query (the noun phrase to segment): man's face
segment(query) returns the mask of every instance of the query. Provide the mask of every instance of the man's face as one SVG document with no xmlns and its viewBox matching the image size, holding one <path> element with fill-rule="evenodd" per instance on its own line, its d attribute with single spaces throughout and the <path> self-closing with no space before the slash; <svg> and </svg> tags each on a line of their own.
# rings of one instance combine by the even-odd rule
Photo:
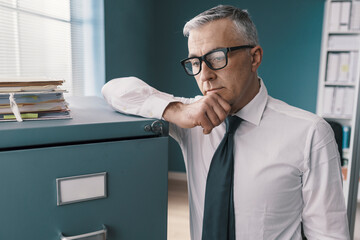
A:
<svg viewBox="0 0 360 240">
<path fill-rule="evenodd" d="M 232 106 L 232 112 L 238 111 L 250 101 L 256 94 L 259 88 L 256 71 L 259 64 L 254 65 L 254 57 L 256 54 L 256 48 L 254 49 L 243 49 L 228 53 L 228 63 L 225 68 L 218 70 L 212 70 L 203 62 L 201 71 L 195 78 L 200 89 L 203 95 L 211 94 L 215 93 L 219 95 Z M 227 47 L 231 47 L 249 44 L 235 33 L 234 25 L 232 21 L 228 19 L 221 19 L 209 23 L 196 29 L 191 30 L 188 41 L 189 56 L 201 56 L 215 49 Z M 261 53 L 262 54 L 261 48 L 257 47 Z"/>
</svg>

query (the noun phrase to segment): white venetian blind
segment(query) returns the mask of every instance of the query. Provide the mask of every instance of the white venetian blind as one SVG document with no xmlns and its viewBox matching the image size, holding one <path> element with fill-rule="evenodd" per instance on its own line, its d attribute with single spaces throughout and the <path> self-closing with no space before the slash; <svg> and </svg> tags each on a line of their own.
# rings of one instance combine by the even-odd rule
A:
<svg viewBox="0 0 360 240">
<path fill-rule="evenodd" d="M 103 2 L 98 0 L 0 0 L 0 77 L 43 77 L 65 79 L 64 87 L 68 90 L 71 95 L 91 95 L 96 94 L 96 81 L 104 83 L 103 58 L 102 47 L 103 32 L 101 23 L 102 7 L 95 9 L 93 2 Z M 94 70 L 90 67 L 96 63 L 100 67 Z"/>
</svg>

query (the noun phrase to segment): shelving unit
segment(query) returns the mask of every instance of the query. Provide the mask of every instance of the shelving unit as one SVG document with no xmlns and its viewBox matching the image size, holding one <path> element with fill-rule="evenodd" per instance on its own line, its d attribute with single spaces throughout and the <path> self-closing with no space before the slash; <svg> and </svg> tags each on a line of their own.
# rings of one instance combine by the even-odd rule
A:
<svg viewBox="0 0 360 240">
<path fill-rule="evenodd" d="M 321 116 L 326 120 L 341 124 L 341 126 L 348 130 L 350 134 L 344 134 L 342 163 L 343 183 L 343 190 L 348 210 L 348 215 L 351 235 L 353 232 L 355 219 L 356 203 L 360 201 L 360 191 L 357 191 L 359 184 L 359 173 L 360 141 L 359 137 L 360 115 L 359 91 L 360 73 L 360 0 L 326 0 L 325 7 L 320 64 L 317 107 L 317 114 Z"/>
</svg>

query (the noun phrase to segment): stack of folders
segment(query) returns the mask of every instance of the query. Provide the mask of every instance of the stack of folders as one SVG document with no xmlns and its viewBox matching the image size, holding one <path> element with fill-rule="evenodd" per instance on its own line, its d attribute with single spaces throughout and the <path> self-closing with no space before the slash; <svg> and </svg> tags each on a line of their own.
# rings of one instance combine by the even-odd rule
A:
<svg viewBox="0 0 360 240">
<path fill-rule="evenodd" d="M 64 119 L 71 119 L 70 112 L 68 107 L 68 103 L 65 101 L 63 93 L 66 92 L 61 86 L 65 80 L 58 80 L 42 78 L 31 79 L 27 78 L 21 78 L 11 79 L 7 78 L 5 79 L 0 79 L 0 121 L 10 121 L 37 120 Z"/>
</svg>

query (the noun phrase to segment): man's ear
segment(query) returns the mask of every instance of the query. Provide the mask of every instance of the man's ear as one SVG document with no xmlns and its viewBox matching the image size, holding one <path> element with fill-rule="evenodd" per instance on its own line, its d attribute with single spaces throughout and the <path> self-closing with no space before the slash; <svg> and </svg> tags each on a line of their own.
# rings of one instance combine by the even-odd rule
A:
<svg viewBox="0 0 360 240">
<path fill-rule="evenodd" d="M 257 45 L 258 46 L 256 46 L 250 50 L 251 59 L 252 63 L 252 72 L 256 72 L 262 61 L 263 53 L 263 51 L 261 47 Z"/>
</svg>

